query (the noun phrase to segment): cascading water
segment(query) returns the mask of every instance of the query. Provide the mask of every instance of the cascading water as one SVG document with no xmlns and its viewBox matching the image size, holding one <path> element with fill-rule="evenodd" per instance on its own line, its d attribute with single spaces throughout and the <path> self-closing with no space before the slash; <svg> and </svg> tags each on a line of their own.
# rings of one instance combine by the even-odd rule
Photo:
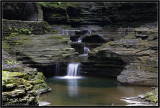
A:
<svg viewBox="0 0 160 108">
<path fill-rule="evenodd" d="M 82 37 L 79 37 L 78 40 L 79 43 L 83 42 L 82 41 Z"/>
<path fill-rule="evenodd" d="M 92 32 L 92 30 L 88 30 L 88 34 L 91 34 Z"/>
<path fill-rule="evenodd" d="M 69 35 L 69 31 L 67 30 L 62 30 L 61 33 L 63 35 Z"/>
<path fill-rule="evenodd" d="M 84 54 L 89 55 L 87 54 L 91 51 L 90 50 L 89 48 L 84 46 Z"/>
<path fill-rule="evenodd" d="M 78 75 L 79 67 L 80 63 L 76 63 L 72 62 L 74 63 L 69 63 L 67 69 L 67 76 L 65 77 L 71 78 L 69 77 L 73 78 L 71 77 L 77 77 Z"/>
</svg>

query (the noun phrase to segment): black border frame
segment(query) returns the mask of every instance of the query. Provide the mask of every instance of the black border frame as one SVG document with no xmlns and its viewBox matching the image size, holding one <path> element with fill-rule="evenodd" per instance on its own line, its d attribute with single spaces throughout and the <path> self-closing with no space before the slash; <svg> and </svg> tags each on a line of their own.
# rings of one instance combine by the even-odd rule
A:
<svg viewBox="0 0 160 108">
<path fill-rule="evenodd" d="M 158 85 L 159 85 L 159 64 L 160 66 L 159 61 L 159 50 L 160 52 L 159 48 L 160 49 L 159 39 L 160 33 L 159 35 L 160 31 L 159 33 L 160 30 L 159 25 L 159 21 L 160 17 L 159 19 L 160 9 L 159 11 L 160 7 L 160 0 L 86 0 L 88 1 L 84 0 L 53 0 L 55 1 L 51 0 L 33 0 L 35 1 L 31 0 L 0 0 L 0 6 L 1 12 L 0 17 L 1 21 L 0 24 L 1 32 L 0 30 L 1 35 L 1 39 L 0 37 L 1 43 L 1 51 L 0 49 L 1 55 L 1 65 L 2 63 L 2 11 L 3 13 L 2 7 L 2 3 L 5 2 L 42 2 L 40 1 L 45 2 L 129 2 L 136 3 L 136 2 L 138 3 L 143 2 L 147 3 L 148 2 L 157 2 L 158 9 L 157 11 L 157 15 L 158 19 L 157 17 L 158 33 Z M 0 103 L 1 104 L 0 107 L 12 108 L 13 107 L 25 107 L 23 108 L 32 107 L 42 107 L 46 108 L 51 107 L 63 107 L 61 108 L 66 107 L 106 107 L 104 108 L 109 107 L 159 107 L 159 105 L 159 104 L 158 105 L 158 106 L 2 106 L 2 100 Z M 0 88 L 1 96 L 1 101 L 2 99 L 2 84 Z M 159 103 L 160 103 L 159 98 L 159 88 L 160 90 L 159 86 L 158 87 L 158 103 Z M 1 83 L 2 81 L 2 64 L 1 67 L 1 73 L 0 75 L 1 79 Z"/>
</svg>

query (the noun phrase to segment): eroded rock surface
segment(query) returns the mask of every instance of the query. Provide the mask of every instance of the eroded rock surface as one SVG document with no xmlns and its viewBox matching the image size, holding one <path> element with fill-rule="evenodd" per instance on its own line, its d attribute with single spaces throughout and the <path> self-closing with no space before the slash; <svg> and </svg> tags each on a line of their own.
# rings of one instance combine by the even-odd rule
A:
<svg viewBox="0 0 160 108">
<path fill-rule="evenodd" d="M 155 27 L 151 29 L 150 27 L 150 29 L 147 27 L 138 27 L 140 28 L 135 28 L 135 31 L 133 32 L 121 39 L 116 41 L 109 42 L 95 49 L 91 52 L 89 54 L 89 59 L 100 60 L 107 60 L 107 58 L 114 59 L 120 59 L 126 63 L 126 65 L 120 75 L 117 76 L 117 80 L 122 83 L 136 85 L 142 85 L 153 86 L 157 86 L 158 82 L 158 54 L 157 50 L 158 46 L 158 42 L 156 37 L 158 37 L 157 28 Z M 145 39 L 137 38 L 137 35 L 143 35 L 141 34 L 149 36 Z M 138 30 L 139 34 L 136 34 Z"/>
<path fill-rule="evenodd" d="M 6 51 L 2 50 L 2 64 L 3 68 L 2 75 L 2 105 L 7 106 L 16 106 L 33 105 L 38 106 L 39 104 L 39 97 L 38 95 L 44 92 L 50 91 L 48 90 L 50 89 L 47 85 L 45 81 L 45 77 L 44 77 L 43 73 L 39 72 L 34 68 L 30 68 L 23 65 L 22 64 L 22 63 L 15 60 L 15 58 L 8 54 Z"/>
</svg>

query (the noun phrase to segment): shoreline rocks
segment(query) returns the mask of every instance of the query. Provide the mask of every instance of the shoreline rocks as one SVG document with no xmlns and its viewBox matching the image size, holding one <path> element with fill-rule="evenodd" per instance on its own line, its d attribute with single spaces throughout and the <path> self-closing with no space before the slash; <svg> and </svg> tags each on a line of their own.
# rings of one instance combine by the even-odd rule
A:
<svg viewBox="0 0 160 108">
<path fill-rule="evenodd" d="M 154 90 L 145 94 L 141 94 L 135 97 L 125 97 L 120 100 L 122 100 L 128 103 L 127 107 L 128 106 L 158 106 L 158 90 L 156 87 Z"/>
</svg>

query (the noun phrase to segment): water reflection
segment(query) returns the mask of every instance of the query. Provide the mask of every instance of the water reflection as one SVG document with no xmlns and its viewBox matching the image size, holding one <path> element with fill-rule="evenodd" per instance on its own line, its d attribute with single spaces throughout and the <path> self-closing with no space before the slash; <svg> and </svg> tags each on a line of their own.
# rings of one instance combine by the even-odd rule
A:
<svg viewBox="0 0 160 108">
<path fill-rule="evenodd" d="M 83 105 L 81 106 L 88 105 L 99 105 L 97 106 L 105 105 L 110 106 L 114 104 L 114 106 L 120 105 L 121 106 L 127 105 L 127 103 L 126 102 L 121 100 L 123 97 L 132 97 L 140 95 L 138 94 L 143 94 L 147 92 L 153 90 L 149 87 L 131 86 L 126 86 L 120 85 L 116 83 L 116 79 L 104 78 L 92 78 L 84 77 L 74 78 L 58 77 L 54 77 L 56 78 L 47 79 L 47 82 L 48 86 L 52 88 L 52 91 L 48 93 L 44 94 L 41 95 L 40 98 L 41 101 L 45 101 L 51 103 L 51 106 L 56 106 L 56 105 L 60 106 L 65 105 Z"/>
<path fill-rule="evenodd" d="M 76 79 L 68 79 L 67 82 L 68 91 L 68 95 L 71 97 L 77 97 L 78 95 L 78 80 Z"/>
</svg>

